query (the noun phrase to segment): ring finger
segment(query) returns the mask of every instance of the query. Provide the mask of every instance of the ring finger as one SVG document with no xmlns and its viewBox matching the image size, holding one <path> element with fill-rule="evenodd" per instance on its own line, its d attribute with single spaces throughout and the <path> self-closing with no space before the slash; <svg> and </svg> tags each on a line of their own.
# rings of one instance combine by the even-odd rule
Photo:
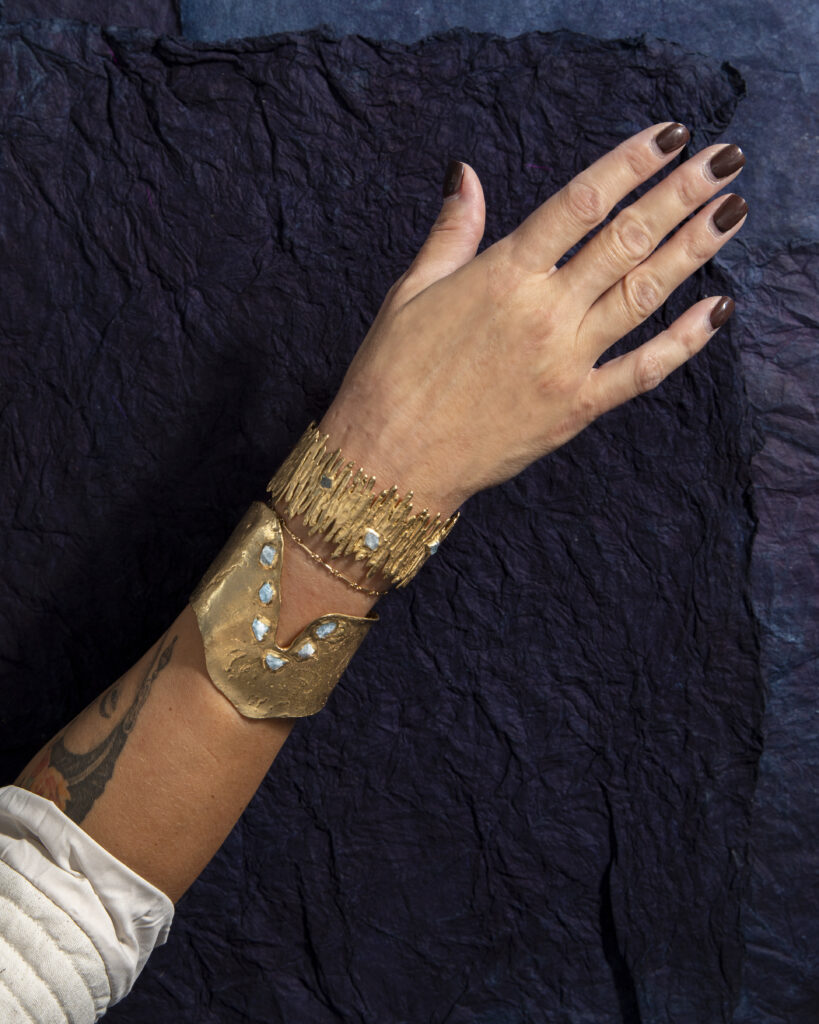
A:
<svg viewBox="0 0 819 1024">
<path fill-rule="evenodd" d="M 650 316 L 682 282 L 707 261 L 741 228 L 749 207 L 739 195 L 718 196 L 679 230 L 648 259 L 630 271 L 596 301 L 588 311 L 579 328 L 579 336 L 586 351 L 598 358 L 614 343 Z"/>
</svg>

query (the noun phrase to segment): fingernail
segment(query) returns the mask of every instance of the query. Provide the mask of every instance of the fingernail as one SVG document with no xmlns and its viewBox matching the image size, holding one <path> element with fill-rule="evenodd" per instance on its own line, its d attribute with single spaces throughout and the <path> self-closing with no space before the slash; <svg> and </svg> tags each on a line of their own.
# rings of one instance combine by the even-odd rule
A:
<svg viewBox="0 0 819 1024">
<path fill-rule="evenodd" d="M 710 315 L 710 321 L 713 331 L 722 326 L 730 317 L 734 311 L 735 307 L 735 301 L 730 297 L 724 295 L 712 309 Z"/>
<path fill-rule="evenodd" d="M 711 172 L 717 179 L 725 177 L 736 171 L 745 164 L 745 157 L 740 147 L 730 144 L 719 150 L 711 159 L 708 166 Z"/>
<path fill-rule="evenodd" d="M 658 135 L 654 137 L 654 141 L 663 153 L 667 154 L 672 152 L 684 145 L 690 138 L 690 133 L 686 127 L 680 123 L 674 123 L 663 129 Z"/>
<path fill-rule="evenodd" d="M 719 207 L 713 215 L 713 221 L 718 230 L 724 233 L 737 224 L 748 211 L 748 206 L 744 199 L 736 194 L 731 194 Z"/>
<path fill-rule="evenodd" d="M 459 161 L 452 159 L 449 163 L 447 167 L 443 187 L 443 194 L 444 198 L 451 196 L 457 193 L 460 189 L 462 182 L 464 170 L 464 165 Z"/>
</svg>

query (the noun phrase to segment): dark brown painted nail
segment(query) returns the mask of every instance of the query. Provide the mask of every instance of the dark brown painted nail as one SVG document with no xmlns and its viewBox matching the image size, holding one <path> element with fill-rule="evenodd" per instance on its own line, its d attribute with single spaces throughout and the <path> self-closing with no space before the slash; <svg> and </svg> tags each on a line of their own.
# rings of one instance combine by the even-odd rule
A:
<svg viewBox="0 0 819 1024">
<path fill-rule="evenodd" d="M 730 317 L 733 313 L 735 308 L 735 301 L 730 297 L 724 295 L 712 309 L 710 315 L 711 328 L 715 330 L 722 326 Z"/>
<path fill-rule="evenodd" d="M 655 142 L 663 153 L 668 154 L 682 147 L 690 138 L 690 133 L 686 127 L 680 123 L 675 123 L 663 129 L 658 135 L 653 138 Z"/>
<path fill-rule="evenodd" d="M 460 161 L 454 160 L 450 160 L 446 171 L 443 188 L 443 195 L 445 198 L 453 195 L 459 191 L 462 182 L 464 170 L 464 166 Z"/>
<path fill-rule="evenodd" d="M 745 157 L 740 148 L 733 144 L 725 146 L 712 157 L 709 163 L 709 169 L 714 176 L 719 179 L 727 176 L 740 169 L 745 163 Z"/>
<path fill-rule="evenodd" d="M 736 194 L 732 194 L 721 204 L 714 214 L 713 219 L 715 225 L 719 231 L 724 233 L 737 224 L 748 211 L 748 206 L 744 199 Z"/>
</svg>

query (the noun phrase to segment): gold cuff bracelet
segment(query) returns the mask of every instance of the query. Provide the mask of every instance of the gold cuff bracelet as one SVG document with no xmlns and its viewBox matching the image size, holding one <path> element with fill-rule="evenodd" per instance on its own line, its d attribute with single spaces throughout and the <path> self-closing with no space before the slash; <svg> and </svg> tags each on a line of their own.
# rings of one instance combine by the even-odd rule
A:
<svg viewBox="0 0 819 1024">
<path fill-rule="evenodd" d="M 406 586 L 455 525 L 460 515 L 459 510 L 442 523 L 440 512 L 431 520 L 428 509 L 412 515 L 411 490 L 402 501 L 398 498 L 396 485 L 376 496 L 371 493 L 376 476 L 366 476 L 361 468 L 353 474 L 354 461 L 345 464 L 339 448 L 330 454 L 325 450 L 329 434 L 322 435 L 313 420 L 295 447 L 268 484 L 271 506 L 282 500 L 288 519 L 300 514 L 310 536 L 318 532 L 328 541 L 336 545 L 330 557 L 335 558 L 352 554 L 356 560 L 367 560 L 367 579 L 379 570 L 397 588 Z"/>
<path fill-rule="evenodd" d="M 212 682 L 243 716 L 251 718 L 306 717 L 321 710 L 364 637 L 379 617 L 375 612 L 365 617 L 338 614 L 324 614 L 305 627 L 285 649 L 275 642 L 281 599 L 280 591 L 283 551 L 281 521 L 274 509 L 254 501 L 190 597 L 203 639 L 207 668 Z"/>
</svg>

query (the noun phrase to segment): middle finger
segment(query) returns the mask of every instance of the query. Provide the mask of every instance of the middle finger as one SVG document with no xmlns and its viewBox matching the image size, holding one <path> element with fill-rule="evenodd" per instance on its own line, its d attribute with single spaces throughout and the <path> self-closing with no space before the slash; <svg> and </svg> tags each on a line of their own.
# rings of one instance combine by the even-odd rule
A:
<svg viewBox="0 0 819 1024">
<path fill-rule="evenodd" d="M 732 144 L 708 147 L 688 160 L 633 204 L 623 210 L 556 272 L 562 275 L 569 294 L 586 309 L 614 284 L 651 254 L 660 242 L 682 220 L 737 176 L 745 163 L 744 155 L 738 146 Z"/>
</svg>

